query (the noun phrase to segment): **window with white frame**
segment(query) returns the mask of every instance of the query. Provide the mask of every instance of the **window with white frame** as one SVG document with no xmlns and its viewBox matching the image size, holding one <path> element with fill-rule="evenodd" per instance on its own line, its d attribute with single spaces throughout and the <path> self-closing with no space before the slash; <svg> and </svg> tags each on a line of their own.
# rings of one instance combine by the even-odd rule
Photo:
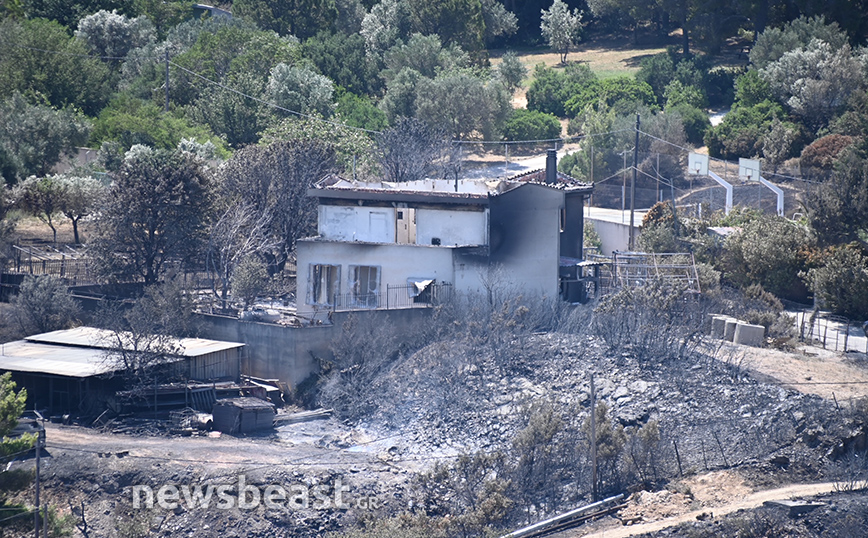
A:
<svg viewBox="0 0 868 538">
<path fill-rule="evenodd" d="M 336 306 L 336 300 L 340 293 L 340 265 L 309 264 L 309 281 L 307 303 L 315 305 Z"/>
<path fill-rule="evenodd" d="M 353 306 L 364 308 L 377 308 L 379 303 L 380 267 L 376 266 L 371 266 L 351 265 L 349 268 L 348 281 L 349 287 L 350 301 Z"/>
</svg>

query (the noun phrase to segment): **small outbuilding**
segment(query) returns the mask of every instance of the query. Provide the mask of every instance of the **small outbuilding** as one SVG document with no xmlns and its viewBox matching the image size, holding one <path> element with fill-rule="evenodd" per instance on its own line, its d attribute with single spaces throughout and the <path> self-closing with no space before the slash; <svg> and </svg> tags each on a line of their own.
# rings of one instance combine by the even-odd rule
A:
<svg viewBox="0 0 868 538">
<path fill-rule="evenodd" d="M 55 414 L 86 414 L 103 411 L 116 392 L 125 388 L 122 382 L 122 363 L 113 355 L 117 340 L 110 331 L 88 327 L 74 328 L 29 336 L 24 339 L 0 345 L 0 372 L 10 371 L 19 388 L 27 388 L 29 408 L 43 409 Z M 166 363 L 173 368 L 175 375 L 180 378 L 210 383 L 223 380 L 239 381 L 244 344 L 196 338 L 173 338 L 171 342 L 172 354 L 165 357 Z"/>
<path fill-rule="evenodd" d="M 212 412 L 214 429 L 228 434 L 249 433 L 272 428 L 274 424 L 275 412 L 273 404 L 264 400 L 253 397 L 219 399 L 215 404 Z"/>
</svg>

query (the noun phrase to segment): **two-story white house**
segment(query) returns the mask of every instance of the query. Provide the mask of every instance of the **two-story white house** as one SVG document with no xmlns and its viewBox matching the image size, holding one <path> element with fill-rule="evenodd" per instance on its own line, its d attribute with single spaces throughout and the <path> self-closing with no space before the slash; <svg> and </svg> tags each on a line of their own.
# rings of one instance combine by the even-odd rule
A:
<svg viewBox="0 0 868 538">
<path fill-rule="evenodd" d="M 318 199 L 318 236 L 297 241 L 297 305 L 299 315 L 313 318 L 325 311 L 364 309 L 399 308 L 430 304 L 445 293 L 482 292 L 487 275 L 496 269 L 498 278 L 522 293 L 554 298 L 559 295 L 570 301 L 583 300 L 575 269 L 583 254 L 583 204 L 594 188 L 556 171 L 556 156 L 552 150 L 547 160 L 547 168 L 507 179 L 487 180 L 427 180 L 401 183 L 352 181 L 333 176 L 319 182 L 307 192 Z"/>
</svg>

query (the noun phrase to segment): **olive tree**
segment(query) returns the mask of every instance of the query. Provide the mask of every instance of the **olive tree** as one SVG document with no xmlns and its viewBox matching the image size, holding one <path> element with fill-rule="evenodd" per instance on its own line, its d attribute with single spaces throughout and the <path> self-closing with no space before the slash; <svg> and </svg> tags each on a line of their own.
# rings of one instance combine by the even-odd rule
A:
<svg viewBox="0 0 868 538">
<path fill-rule="evenodd" d="M 3 174 L 7 182 L 13 183 L 30 175 L 45 176 L 63 157 L 75 155 L 78 147 L 87 143 L 91 129 L 91 122 L 81 114 L 69 109 L 57 110 L 48 106 L 30 104 L 21 94 L 15 93 L 0 104 L 0 161 L 5 161 Z"/>
<path fill-rule="evenodd" d="M 570 48 L 580 40 L 582 12 L 578 10 L 570 10 L 566 3 L 561 0 L 554 0 L 549 10 L 542 10 L 542 21 L 540 27 L 543 35 L 550 47 L 559 53 L 561 64 L 565 64 Z"/>
<path fill-rule="evenodd" d="M 326 116 L 330 115 L 333 105 L 333 96 L 334 88 L 331 80 L 306 67 L 291 66 L 281 62 L 272 69 L 266 91 L 269 98 L 272 102 L 286 109 L 296 112 L 307 114 L 317 113 Z"/>
<path fill-rule="evenodd" d="M 114 10 L 110 11 L 101 10 L 80 20 L 75 35 L 86 42 L 93 53 L 106 59 L 119 60 L 125 57 L 131 49 L 143 47 L 154 42 L 156 38 L 156 33 L 153 25 L 147 17 L 141 16 L 134 18 L 130 18 Z"/>
</svg>

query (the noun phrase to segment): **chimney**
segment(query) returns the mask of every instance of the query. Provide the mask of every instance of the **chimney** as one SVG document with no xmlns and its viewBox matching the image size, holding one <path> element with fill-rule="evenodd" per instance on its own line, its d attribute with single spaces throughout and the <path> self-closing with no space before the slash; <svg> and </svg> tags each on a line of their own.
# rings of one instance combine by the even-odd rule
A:
<svg viewBox="0 0 868 538">
<path fill-rule="evenodd" d="M 547 150 L 546 163 L 546 177 L 545 182 L 548 184 L 553 184 L 557 183 L 557 151 L 554 149 Z"/>
</svg>

